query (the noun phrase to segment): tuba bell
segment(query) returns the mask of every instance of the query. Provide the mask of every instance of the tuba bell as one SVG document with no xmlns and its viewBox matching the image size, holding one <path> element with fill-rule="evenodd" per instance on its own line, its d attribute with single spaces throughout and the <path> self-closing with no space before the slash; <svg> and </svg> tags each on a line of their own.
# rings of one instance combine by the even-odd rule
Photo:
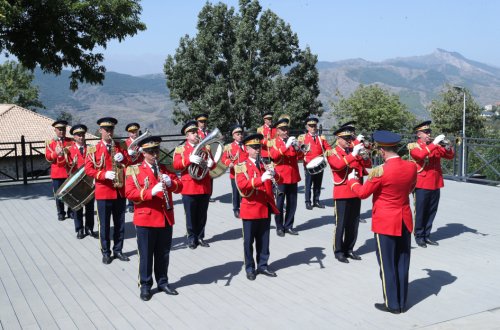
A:
<svg viewBox="0 0 500 330">
<path fill-rule="evenodd" d="M 219 147 L 223 149 L 222 140 L 223 142 L 224 137 L 218 128 L 216 128 L 199 143 L 195 147 L 192 154 L 202 157 L 201 158 L 205 160 L 199 164 L 190 164 L 188 170 L 191 177 L 196 180 L 201 180 L 208 174 L 209 170 L 206 160 L 210 157 L 209 151 L 202 149 L 206 146 L 213 143 L 218 143 Z M 223 152 L 219 152 L 214 159 L 214 163 L 218 163 Z"/>
</svg>

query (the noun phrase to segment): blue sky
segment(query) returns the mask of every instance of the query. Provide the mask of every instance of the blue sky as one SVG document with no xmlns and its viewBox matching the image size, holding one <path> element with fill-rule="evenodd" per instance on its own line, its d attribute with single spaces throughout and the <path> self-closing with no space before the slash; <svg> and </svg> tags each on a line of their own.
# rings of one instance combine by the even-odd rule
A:
<svg viewBox="0 0 500 330">
<path fill-rule="evenodd" d="M 457 52 L 470 59 L 500 67 L 499 45 L 500 27 L 499 21 L 500 9 L 500 1 L 470 0 L 406 0 L 342 0 L 260 0 L 263 9 L 270 9 L 292 26 L 292 30 L 298 34 L 301 47 L 309 46 L 313 53 L 317 54 L 320 61 L 335 61 L 353 58 L 361 58 L 371 61 L 380 61 L 391 58 L 430 54 L 438 48 Z M 148 26 L 147 30 L 127 39 L 120 43 L 112 41 L 104 51 L 106 70 L 136 75 L 162 72 L 164 60 L 168 54 L 174 54 L 181 37 L 186 34 L 192 36 L 196 34 L 197 15 L 205 3 L 205 0 L 143 0 L 141 4 L 143 8 L 142 21 Z M 221 1 L 238 8 L 238 0 Z"/>
</svg>

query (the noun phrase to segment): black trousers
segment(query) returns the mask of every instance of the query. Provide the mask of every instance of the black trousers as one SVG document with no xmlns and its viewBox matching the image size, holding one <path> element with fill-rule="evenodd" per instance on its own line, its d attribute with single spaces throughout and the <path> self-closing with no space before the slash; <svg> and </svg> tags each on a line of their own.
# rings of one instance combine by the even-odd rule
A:
<svg viewBox="0 0 500 330">
<path fill-rule="evenodd" d="M 433 222 L 435 218 L 438 208 L 440 197 L 440 189 L 431 190 L 416 188 L 414 192 L 415 206 L 415 225 L 414 232 L 415 238 L 417 242 L 421 242 L 430 237 L 430 233 L 432 229 Z"/>
<path fill-rule="evenodd" d="M 384 301 L 387 307 L 398 310 L 405 309 L 407 300 L 408 292 L 409 270 L 411 250 L 411 234 L 403 223 L 402 236 L 392 236 L 374 233 L 377 246 L 376 254 L 380 269 L 380 275 L 382 282 Z"/>
<path fill-rule="evenodd" d="M 284 194 L 277 196 L 277 207 L 280 212 L 280 214 L 275 215 L 275 221 L 277 230 L 285 230 L 293 228 L 294 218 L 297 206 L 297 195 L 298 187 L 297 183 L 292 184 L 282 184 L 278 185 L 279 191 Z M 286 207 L 284 211 L 284 209 L 285 199 L 286 201 Z"/>
<path fill-rule="evenodd" d="M 270 217 L 263 219 L 242 220 L 243 239 L 245 271 L 248 273 L 255 271 L 255 267 L 257 262 L 257 269 L 262 270 L 267 269 L 270 253 L 269 249 L 270 237 Z M 254 261 L 253 252 L 253 244 L 255 241 L 256 261 Z"/>
<path fill-rule="evenodd" d="M 102 255 L 111 255 L 110 246 L 110 224 L 111 216 L 113 216 L 113 239 L 114 243 L 113 248 L 113 253 L 118 253 L 122 252 L 125 227 L 125 216 L 126 198 L 116 198 L 118 199 L 102 200 L 97 200 L 99 237 Z"/>
<path fill-rule="evenodd" d="M 139 259 L 139 288 L 151 288 L 153 284 L 152 272 L 154 267 L 155 280 L 158 286 L 168 284 L 168 275 L 169 257 L 172 241 L 172 227 L 167 222 L 165 227 L 156 228 L 150 227 L 136 226 L 137 240 Z"/>
<path fill-rule="evenodd" d="M 305 178 L 305 202 L 307 203 L 311 203 L 311 188 L 313 192 L 313 203 L 315 203 L 319 202 L 320 195 L 321 191 L 323 176 L 323 172 L 322 172 L 312 175 L 305 169 L 304 168 Z"/>
<path fill-rule="evenodd" d="M 232 199 L 233 211 L 239 210 L 240 208 L 240 202 L 241 198 L 236 184 L 235 179 L 230 179 L 231 183 L 232 191 Z"/>
<path fill-rule="evenodd" d="M 353 252 L 354 246 L 356 242 L 358 233 L 361 200 L 358 198 L 349 198 L 345 199 L 335 199 L 336 223 L 333 246 L 334 253 L 336 257 Z"/>
<path fill-rule="evenodd" d="M 75 232 L 77 232 L 81 229 L 86 228 L 90 228 L 88 229 L 93 230 L 94 224 L 94 206 L 95 200 L 93 197 L 86 205 L 77 211 L 73 211 L 73 216 L 75 227 Z M 84 212 L 85 214 L 85 227 L 84 224 L 83 218 L 84 216 Z"/>
<path fill-rule="evenodd" d="M 67 179 L 63 178 L 60 178 L 62 179 L 52 179 L 52 183 L 53 191 L 56 203 L 58 217 L 62 217 L 64 219 L 66 216 L 65 210 L 65 206 L 63 202 L 55 197 L 56 192 L 65 181 Z"/>
<path fill-rule="evenodd" d="M 209 203 L 210 194 L 201 194 L 199 195 L 182 195 L 182 199 L 186 216 L 187 242 L 189 244 L 197 244 L 200 239 L 204 239 L 205 233 L 205 229 L 207 221 L 207 214 Z"/>
</svg>

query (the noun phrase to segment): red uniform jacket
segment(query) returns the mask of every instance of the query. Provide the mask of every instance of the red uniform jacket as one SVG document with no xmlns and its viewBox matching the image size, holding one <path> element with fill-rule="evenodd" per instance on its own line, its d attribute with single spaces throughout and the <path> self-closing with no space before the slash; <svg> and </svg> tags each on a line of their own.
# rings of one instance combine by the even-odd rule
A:
<svg viewBox="0 0 500 330">
<path fill-rule="evenodd" d="M 125 185 L 121 188 L 118 189 L 113 186 L 113 181 L 106 179 L 105 176 L 106 171 L 113 171 L 112 159 L 107 150 L 106 144 L 101 140 L 94 146 L 89 146 L 87 149 L 87 155 L 85 161 L 85 173 L 95 179 L 95 200 L 116 199 L 120 196 L 125 198 Z M 124 165 L 120 168 L 123 172 L 123 180 L 125 177 L 125 166 L 128 165 L 129 161 L 125 143 L 115 140 L 115 154 L 122 153 L 125 159 L 120 163 Z"/>
<path fill-rule="evenodd" d="M 129 165 L 141 164 L 143 162 L 144 158 L 143 154 L 137 150 L 140 148 L 137 148 L 136 153 L 133 157 L 131 156 L 129 156 L 130 160 L 130 164 Z M 127 147 L 127 156 L 128 154 L 128 150 L 130 146 L 130 145 L 134 140 L 133 141 L 130 137 L 125 140 L 125 143 Z"/>
<path fill-rule="evenodd" d="M 359 198 L 365 199 L 373 193 L 372 225 L 372 231 L 379 234 L 398 236 L 402 236 L 402 224 L 404 223 L 409 232 L 413 231 L 412 213 L 409 202 L 409 195 L 413 190 L 417 180 L 416 165 L 412 162 L 403 160 L 399 157 L 389 159 L 382 165 L 372 170 L 366 183 L 362 185 L 356 180 L 352 179 L 347 182 L 353 191 Z"/>
<path fill-rule="evenodd" d="M 68 177 L 68 173 L 70 164 L 69 163 L 70 161 L 68 155 L 69 154 L 68 149 L 71 147 L 72 141 L 70 138 L 63 138 L 65 139 L 61 142 L 55 139 L 50 140 L 46 141 L 45 150 L 45 157 L 48 162 L 51 163 L 51 179 L 63 179 Z M 55 152 L 57 144 L 62 144 L 62 146 L 65 150 L 63 155 L 59 155 Z"/>
<path fill-rule="evenodd" d="M 298 141 L 306 145 L 310 145 L 310 150 L 304 154 L 304 167 L 313 159 L 319 156 L 323 156 L 324 151 L 332 149 L 326 140 L 325 135 L 317 136 L 316 135 L 316 139 L 309 133 L 303 134 L 298 137 Z"/>
<path fill-rule="evenodd" d="M 69 149 L 70 170 L 70 174 L 72 174 L 85 165 L 86 154 L 87 150 L 87 145 L 83 145 L 83 156 L 80 152 L 80 150 L 78 146 L 74 141 L 72 145 Z"/>
<path fill-rule="evenodd" d="M 246 151 L 246 146 L 242 145 L 235 141 L 232 142 L 232 143 L 225 145 L 223 154 L 221 158 L 221 162 L 228 167 L 231 164 L 236 165 L 239 163 L 243 162 L 247 159 L 248 155 Z M 235 176 L 234 167 L 230 169 L 230 178 L 234 180 Z"/>
<path fill-rule="evenodd" d="M 172 193 L 180 193 L 182 189 L 182 183 L 176 175 L 168 171 L 164 165 L 159 165 L 160 179 L 162 174 L 167 174 L 172 181 L 171 186 L 166 188 L 171 209 L 167 210 L 166 200 L 164 192 L 160 192 L 153 196 L 152 193 L 152 188 L 159 182 L 149 164 L 145 160 L 141 164 L 129 166 L 127 169 L 126 184 L 125 188 L 126 198 L 133 201 L 135 205 L 134 212 L 133 223 L 138 226 L 151 227 L 166 227 L 165 218 L 170 226 L 175 224 Z"/>
<path fill-rule="evenodd" d="M 282 179 L 282 183 L 287 184 L 292 184 L 301 181 L 301 179 L 298 167 L 298 160 L 304 155 L 300 150 L 297 152 L 293 146 L 286 148 L 286 145 L 282 138 L 277 137 L 271 142 L 272 146 L 269 150 L 270 155 L 275 164 L 275 171 L 279 174 Z"/>
<path fill-rule="evenodd" d="M 189 157 L 193 151 L 194 147 L 190 143 L 186 142 L 185 144 L 176 148 L 174 153 L 173 164 L 174 169 L 181 172 L 181 180 L 183 184 L 182 193 L 184 195 L 189 195 L 210 194 L 211 190 L 211 181 L 209 173 L 201 180 L 196 180 L 191 177 L 188 170 L 189 165 L 193 164 L 189 161 Z M 213 158 L 204 146 L 203 150 L 207 151 L 210 158 Z M 216 167 L 215 162 L 210 170 Z"/>
<path fill-rule="evenodd" d="M 271 212 L 274 214 L 279 214 L 279 211 L 276 206 L 273 191 L 272 182 L 269 180 L 263 183 L 261 180 L 261 175 L 266 171 L 262 167 L 259 169 L 252 160 L 248 159 L 247 161 L 236 166 L 235 170 L 236 174 L 236 181 L 238 189 L 242 198 L 240 205 L 240 214 L 241 218 L 246 220 L 261 219 L 267 219 L 269 210 L 268 207 L 271 207 Z M 276 172 L 275 177 L 277 182 L 280 182 L 281 178 Z"/>
<path fill-rule="evenodd" d="M 327 161 L 330 165 L 334 182 L 334 191 L 333 193 L 334 199 L 357 198 L 357 195 L 353 193 L 347 184 L 347 177 L 349 173 L 356 169 L 359 178 L 366 174 L 366 168 L 371 168 L 371 159 L 364 160 L 359 156 L 353 156 L 351 153 L 347 154 L 345 150 L 338 145 L 328 153 Z"/>
<path fill-rule="evenodd" d="M 197 130 L 198 135 L 201 139 L 202 141 L 210 132 L 207 127 L 204 132 L 201 128 L 198 128 L 198 132 Z"/>
<path fill-rule="evenodd" d="M 261 153 L 261 157 L 264 158 L 268 158 L 270 157 L 268 149 L 268 143 L 275 138 L 276 134 L 276 128 L 272 128 L 264 124 L 263 126 L 257 128 L 257 133 L 263 134 L 264 138 L 261 141 L 262 148 Z"/>
<path fill-rule="evenodd" d="M 416 188 L 435 190 L 443 187 L 444 183 L 441 166 L 441 158 L 449 159 L 453 159 L 454 155 L 453 149 L 447 150 L 443 147 L 432 143 L 428 145 L 424 142 L 418 140 L 417 142 L 408 144 L 410 155 L 417 164 L 417 172 L 418 172 Z"/>
</svg>

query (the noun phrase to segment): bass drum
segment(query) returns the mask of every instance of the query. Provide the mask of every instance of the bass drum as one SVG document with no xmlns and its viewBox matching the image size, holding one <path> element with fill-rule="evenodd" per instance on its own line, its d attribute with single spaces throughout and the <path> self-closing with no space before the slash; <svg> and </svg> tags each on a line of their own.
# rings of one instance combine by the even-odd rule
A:
<svg viewBox="0 0 500 330">
<path fill-rule="evenodd" d="M 314 158 L 306 165 L 306 171 L 311 175 L 319 174 L 320 173 L 327 167 L 327 163 L 324 157 L 323 156 L 319 156 Z"/>
<path fill-rule="evenodd" d="M 62 201 L 70 207 L 73 211 L 77 211 L 85 205 L 94 198 L 94 179 L 89 176 L 85 175 L 84 167 L 82 167 L 74 173 L 69 177 L 64 182 L 56 192 L 56 197 Z"/>
</svg>

